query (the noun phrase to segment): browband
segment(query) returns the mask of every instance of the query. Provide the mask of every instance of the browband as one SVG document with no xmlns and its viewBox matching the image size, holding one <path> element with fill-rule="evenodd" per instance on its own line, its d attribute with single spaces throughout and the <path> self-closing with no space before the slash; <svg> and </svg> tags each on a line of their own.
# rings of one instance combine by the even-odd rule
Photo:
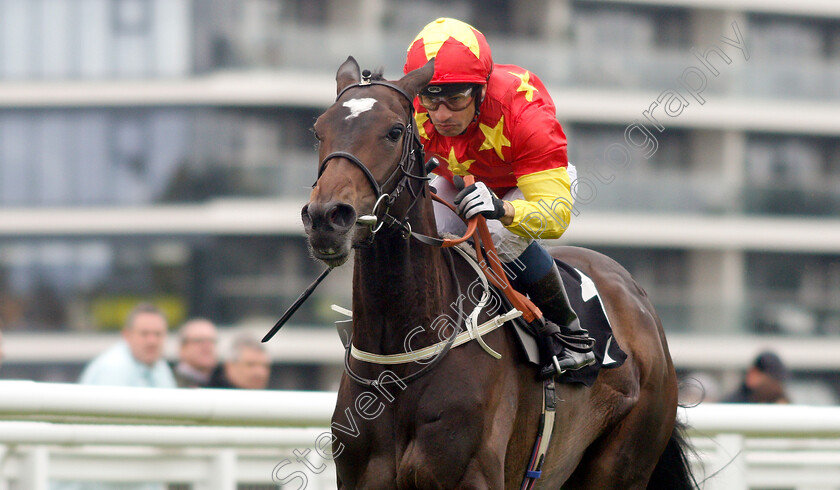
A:
<svg viewBox="0 0 840 490">
<path fill-rule="evenodd" d="M 363 79 L 358 83 L 352 84 L 347 86 L 340 91 L 336 97 L 336 102 L 349 89 L 357 87 L 366 87 L 374 85 L 378 85 L 385 86 L 394 90 L 404 96 L 412 108 L 413 109 L 414 96 L 411 95 L 402 88 L 389 82 L 377 80 L 370 80 L 368 75 L 366 79 L 363 75 Z M 367 69 L 365 72 L 369 73 Z"/>
</svg>

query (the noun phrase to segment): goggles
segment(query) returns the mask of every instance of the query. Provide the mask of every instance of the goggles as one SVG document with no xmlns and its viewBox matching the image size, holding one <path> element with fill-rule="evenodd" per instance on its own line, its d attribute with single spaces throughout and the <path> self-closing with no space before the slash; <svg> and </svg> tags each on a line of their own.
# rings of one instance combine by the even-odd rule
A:
<svg viewBox="0 0 840 490">
<path fill-rule="evenodd" d="M 468 87 L 459 91 L 445 95 L 430 94 L 431 89 L 440 88 L 439 86 L 431 86 L 424 90 L 419 96 L 419 101 L 421 106 L 430 111 L 434 111 L 438 110 L 441 104 L 445 105 L 449 110 L 456 112 L 466 110 L 474 99 L 473 92 L 473 87 Z"/>
</svg>

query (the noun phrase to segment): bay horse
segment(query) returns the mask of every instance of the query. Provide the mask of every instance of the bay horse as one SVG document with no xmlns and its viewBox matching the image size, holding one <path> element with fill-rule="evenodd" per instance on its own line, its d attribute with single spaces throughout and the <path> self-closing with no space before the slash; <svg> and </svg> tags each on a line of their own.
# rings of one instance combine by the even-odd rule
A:
<svg viewBox="0 0 840 490">
<path fill-rule="evenodd" d="M 301 213 L 312 256 L 333 268 L 346 262 L 355 248 L 352 305 L 352 348 L 379 354 L 405 353 L 409 336 L 412 348 L 434 345 L 451 338 L 430 327 L 446 312 L 477 275 L 472 268 L 449 251 L 408 238 L 417 233 L 436 236 L 432 202 L 413 114 L 413 98 L 432 78 L 435 60 L 395 81 L 364 71 L 351 56 L 337 69 L 337 101 L 316 120 L 313 130 L 319 142 L 318 178 Z M 509 328 L 499 328 L 483 338 L 502 358 L 491 357 L 474 341 L 450 350 L 448 343 L 432 362 L 386 366 L 347 357 L 332 421 L 332 446 L 339 489 L 519 489 L 538 433 L 544 390 L 533 366 L 526 365 Z M 554 431 L 536 488 L 593 489 L 691 488 L 681 432 L 676 431 L 677 379 L 661 324 L 646 293 L 618 263 L 594 251 L 573 247 L 557 247 L 551 253 L 589 276 L 595 283 L 612 326 L 614 338 L 628 356 L 622 367 L 601 371 L 592 387 L 557 383 Z"/>
</svg>

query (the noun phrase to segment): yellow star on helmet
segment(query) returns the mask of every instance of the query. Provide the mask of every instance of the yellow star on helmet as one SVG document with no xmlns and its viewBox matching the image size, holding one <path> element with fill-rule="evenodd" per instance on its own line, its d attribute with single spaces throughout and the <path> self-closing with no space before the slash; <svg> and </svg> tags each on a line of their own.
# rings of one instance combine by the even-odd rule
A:
<svg viewBox="0 0 840 490">
<path fill-rule="evenodd" d="M 428 113 L 424 112 L 415 112 L 415 119 L 419 135 L 424 139 L 429 139 L 429 138 L 424 126 L 425 122 L 429 120 Z"/>
<path fill-rule="evenodd" d="M 486 138 L 479 148 L 479 151 L 493 149 L 501 160 L 505 161 L 502 152 L 502 147 L 506 146 L 510 148 L 511 142 L 504 135 L 503 131 L 504 123 L 504 116 L 501 116 L 495 127 L 491 127 L 482 123 L 479 124 L 479 128 Z"/>
<path fill-rule="evenodd" d="M 527 71 L 521 74 L 513 72 L 508 72 L 517 77 L 521 80 L 520 86 L 517 88 L 517 92 L 525 92 L 525 97 L 528 102 L 531 102 L 533 99 L 533 92 L 539 90 L 529 83 L 530 73 Z"/>
<path fill-rule="evenodd" d="M 468 171 L 471 165 L 476 160 L 466 160 L 463 162 L 459 162 L 456 156 L 454 147 L 451 147 L 448 157 L 446 159 L 448 166 L 449 170 L 455 175 L 459 175 L 464 176 L 468 174 Z"/>
<path fill-rule="evenodd" d="M 475 34 L 468 24 L 452 19 L 440 18 L 422 30 L 412 42 L 411 47 L 417 40 L 423 39 L 426 58 L 428 60 L 436 56 L 444 42 L 451 37 L 465 45 L 478 59 L 479 57 L 479 44 Z"/>
</svg>

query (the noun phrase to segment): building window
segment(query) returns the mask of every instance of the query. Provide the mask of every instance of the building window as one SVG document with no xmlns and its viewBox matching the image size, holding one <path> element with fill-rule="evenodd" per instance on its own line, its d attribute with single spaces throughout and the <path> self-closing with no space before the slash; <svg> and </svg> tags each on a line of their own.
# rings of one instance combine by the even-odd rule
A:
<svg viewBox="0 0 840 490">
<path fill-rule="evenodd" d="M 751 328 L 761 333 L 807 335 L 831 334 L 836 335 L 840 329 L 840 309 L 837 305 L 837 288 L 840 283 L 840 269 L 836 255 L 795 254 L 762 252 L 746 254 L 746 270 L 747 288 L 749 301 L 748 320 Z"/>
<path fill-rule="evenodd" d="M 152 11 L 152 6 L 149 0 L 112 0 L 113 9 L 112 14 L 114 32 L 120 35 L 131 35 L 146 34 L 149 30 L 151 22 Z"/>
<path fill-rule="evenodd" d="M 771 135 L 757 134 L 749 137 L 745 157 L 746 183 L 746 211 L 779 214 L 836 215 L 840 210 L 840 194 L 837 190 L 840 179 L 840 170 L 835 163 L 840 153 L 840 139 L 787 135 Z"/>
<path fill-rule="evenodd" d="M 113 119 L 110 129 L 110 149 L 113 173 L 116 202 L 127 204 L 139 204 L 150 201 L 150 190 L 148 186 L 148 158 L 149 132 L 148 121 L 143 117 L 138 115 L 130 116 L 126 113 L 123 117 Z"/>
</svg>

